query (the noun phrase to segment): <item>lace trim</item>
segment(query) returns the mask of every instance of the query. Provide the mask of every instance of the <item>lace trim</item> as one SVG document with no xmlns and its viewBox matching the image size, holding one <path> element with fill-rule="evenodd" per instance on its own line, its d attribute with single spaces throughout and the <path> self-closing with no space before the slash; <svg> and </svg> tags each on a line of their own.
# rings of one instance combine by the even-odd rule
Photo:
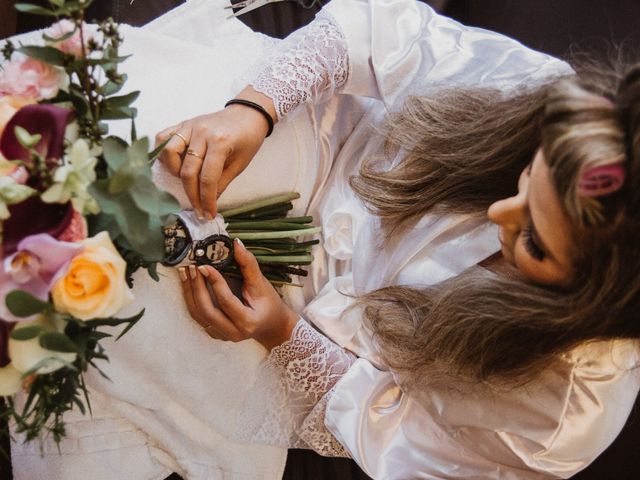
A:
<svg viewBox="0 0 640 480">
<path fill-rule="evenodd" d="M 284 373 L 289 403 L 293 413 L 293 427 L 302 443 L 296 442 L 295 446 L 307 446 L 324 456 L 348 456 L 342 446 L 325 427 L 324 420 L 327 404 L 332 395 L 336 384 L 356 360 L 355 355 L 341 348 L 320 333 L 304 320 L 299 320 L 295 327 L 290 340 L 272 350 L 269 360 Z"/>
<path fill-rule="evenodd" d="M 280 119 L 300 104 L 316 98 L 323 93 L 331 94 L 346 83 L 348 76 L 348 48 L 344 34 L 329 12 L 321 11 L 312 23 L 288 37 L 278 47 L 283 53 L 277 55 L 258 75 L 252 83 L 254 89 L 270 97 L 273 101 L 277 114 Z"/>
</svg>

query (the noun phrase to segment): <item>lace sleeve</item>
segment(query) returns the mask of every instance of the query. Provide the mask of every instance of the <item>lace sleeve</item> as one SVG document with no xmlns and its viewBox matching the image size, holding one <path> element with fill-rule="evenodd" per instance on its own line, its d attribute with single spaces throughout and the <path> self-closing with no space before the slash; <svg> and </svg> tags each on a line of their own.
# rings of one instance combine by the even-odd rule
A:
<svg viewBox="0 0 640 480">
<path fill-rule="evenodd" d="M 272 350 L 269 360 L 284 373 L 288 402 L 293 411 L 294 431 L 302 442 L 294 446 L 311 448 L 322 455 L 329 456 L 347 456 L 343 448 L 323 424 L 326 406 L 336 384 L 356 360 L 355 355 L 343 349 L 318 332 L 306 320 L 299 320 L 295 327 L 290 340 Z"/>
<path fill-rule="evenodd" d="M 272 58 L 251 83 L 254 89 L 272 98 L 279 119 L 300 104 L 317 98 L 322 93 L 330 94 L 346 83 L 348 74 L 348 51 L 345 37 L 341 29 L 329 13 L 321 11 L 312 23 L 291 35 L 278 45 L 279 54 Z"/>
</svg>

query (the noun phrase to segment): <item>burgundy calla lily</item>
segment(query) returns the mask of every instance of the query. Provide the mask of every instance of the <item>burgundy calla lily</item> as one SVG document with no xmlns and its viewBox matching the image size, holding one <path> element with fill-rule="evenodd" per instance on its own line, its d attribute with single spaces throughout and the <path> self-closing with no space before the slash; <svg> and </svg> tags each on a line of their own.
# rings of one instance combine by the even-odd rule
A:
<svg viewBox="0 0 640 480">
<path fill-rule="evenodd" d="M 3 231 L 2 251 L 0 257 L 5 257 L 15 252 L 18 244 L 23 238 L 40 233 L 46 233 L 57 239 L 69 225 L 73 217 L 73 208 L 71 202 L 64 204 L 48 204 L 41 201 L 39 197 L 31 197 L 20 203 L 9 206 L 10 217 L 2 223 Z"/>
<path fill-rule="evenodd" d="M 18 110 L 6 125 L 0 139 L 0 153 L 8 160 L 21 160 L 28 164 L 31 160 L 29 152 L 20 144 L 15 134 L 15 127 L 19 126 L 25 129 L 31 134 L 41 134 L 42 138 L 35 148 L 46 160 L 57 160 L 62 157 L 64 149 L 64 138 L 66 127 L 73 115 L 72 110 L 52 105 L 42 104 L 26 105 Z"/>
</svg>

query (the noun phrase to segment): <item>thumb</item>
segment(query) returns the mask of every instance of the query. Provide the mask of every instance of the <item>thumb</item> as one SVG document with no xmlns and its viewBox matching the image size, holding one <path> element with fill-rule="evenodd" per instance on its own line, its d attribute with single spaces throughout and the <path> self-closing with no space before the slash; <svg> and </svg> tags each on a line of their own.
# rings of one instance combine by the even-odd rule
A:
<svg viewBox="0 0 640 480">
<path fill-rule="evenodd" d="M 234 253 L 235 259 L 240 269 L 243 279 L 248 286 L 255 285 L 262 279 L 262 274 L 259 268 L 258 263 L 254 255 L 248 251 L 240 239 L 236 238 L 234 241 Z"/>
</svg>

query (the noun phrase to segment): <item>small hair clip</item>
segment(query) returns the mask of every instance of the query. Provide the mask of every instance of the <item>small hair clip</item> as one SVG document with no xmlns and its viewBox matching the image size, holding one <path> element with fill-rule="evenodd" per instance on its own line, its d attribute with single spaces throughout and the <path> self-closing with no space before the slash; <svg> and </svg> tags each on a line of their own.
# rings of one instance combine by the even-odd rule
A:
<svg viewBox="0 0 640 480">
<path fill-rule="evenodd" d="M 625 180 L 626 172 L 623 163 L 617 163 L 590 168 L 584 172 L 578 184 L 577 190 L 579 195 L 589 197 L 600 197 L 609 195 L 615 192 L 621 188 Z"/>
</svg>

